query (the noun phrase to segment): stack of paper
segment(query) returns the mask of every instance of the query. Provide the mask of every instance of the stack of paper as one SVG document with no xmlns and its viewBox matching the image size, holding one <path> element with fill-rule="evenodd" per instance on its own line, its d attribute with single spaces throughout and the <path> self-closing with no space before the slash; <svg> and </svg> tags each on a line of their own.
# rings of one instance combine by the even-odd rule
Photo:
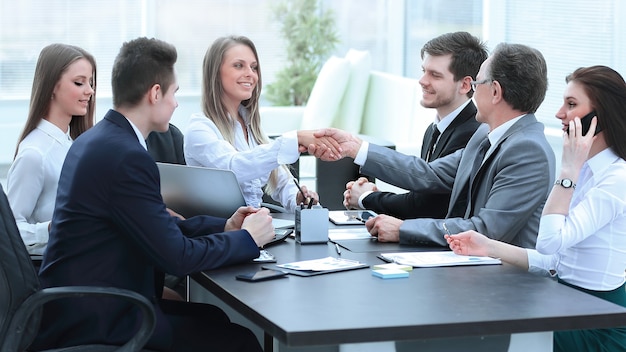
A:
<svg viewBox="0 0 626 352">
<path fill-rule="evenodd" d="M 409 265 L 415 267 L 428 267 L 449 266 L 472 265 L 480 265 L 501 264 L 501 260 L 496 258 L 477 256 L 468 256 L 458 255 L 450 251 L 434 251 L 430 252 L 409 252 L 387 253 L 381 253 L 380 258 L 386 261 L 400 264 Z"/>
</svg>

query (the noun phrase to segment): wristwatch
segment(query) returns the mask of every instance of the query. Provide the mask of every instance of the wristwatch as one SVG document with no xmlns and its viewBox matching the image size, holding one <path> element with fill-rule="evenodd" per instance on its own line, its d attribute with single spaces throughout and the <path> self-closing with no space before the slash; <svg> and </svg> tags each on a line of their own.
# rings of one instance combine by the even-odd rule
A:
<svg viewBox="0 0 626 352">
<path fill-rule="evenodd" d="M 556 180 L 555 185 L 559 185 L 563 187 L 564 188 L 571 188 L 575 189 L 576 188 L 576 184 L 570 179 L 566 178 L 560 180 Z"/>
</svg>

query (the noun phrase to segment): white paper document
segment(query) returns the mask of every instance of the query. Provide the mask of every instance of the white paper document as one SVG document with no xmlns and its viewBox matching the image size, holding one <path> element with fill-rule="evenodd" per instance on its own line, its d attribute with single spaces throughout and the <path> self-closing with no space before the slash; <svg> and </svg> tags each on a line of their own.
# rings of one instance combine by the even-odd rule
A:
<svg viewBox="0 0 626 352">
<path fill-rule="evenodd" d="M 278 267 L 295 270 L 314 271 L 333 271 L 346 270 L 365 266 L 365 264 L 358 261 L 340 258 L 330 257 L 325 258 L 295 262 L 277 265 Z"/>
<path fill-rule="evenodd" d="M 409 252 L 387 253 L 383 253 L 379 256 L 384 260 L 400 264 L 409 265 L 416 267 L 428 267 L 449 266 L 472 265 L 484 265 L 501 264 L 501 260 L 497 258 L 478 256 L 468 256 L 458 255 L 450 251 L 433 251 L 429 252 Z"/>
<path fill-rule="evenodd" d="M 361 239 L 370 239 L 374 238 L 367 230 L 366 226 L 351 226 L 349 227 L 333 228 L 329 229 L 328 238 L 332 241 L 344 240 Z"/>
</svg>

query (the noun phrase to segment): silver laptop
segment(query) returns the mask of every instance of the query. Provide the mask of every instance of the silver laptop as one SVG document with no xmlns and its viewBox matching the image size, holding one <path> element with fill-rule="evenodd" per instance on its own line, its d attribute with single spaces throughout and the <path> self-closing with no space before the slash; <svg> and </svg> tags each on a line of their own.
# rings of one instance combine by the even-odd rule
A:
<svg viewBox="0 0 626 352">
<path fill-rule="evenodd" d="M 187 218 L 198 215 L 209 215 L 228 218 L 241 206 L 246 205 L 243 195 L 234 172 L 230 170 L 198 167 L 185 165 L 162 163 L 156 162 L 160 172 L 161 186 L 161 193 L 166 206 Z"/>
</svg>

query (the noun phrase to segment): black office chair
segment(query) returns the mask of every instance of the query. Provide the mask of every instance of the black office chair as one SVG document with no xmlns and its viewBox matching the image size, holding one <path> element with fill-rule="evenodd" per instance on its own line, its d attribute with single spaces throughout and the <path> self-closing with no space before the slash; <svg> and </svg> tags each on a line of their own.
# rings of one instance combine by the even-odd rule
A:
<svg viewBox="0 0 626 352">
<path fill-rule="evenodd" d="M 18 230 L 6 196 L 0 185 L 0 352 L 11 352 L 24 351 L 31 344 L 37 333 L 41 318 L 43 304 L 56 299 L 68 297 L 82 297 L 90 295 L 107 296 L 112 296 L 129 301 L 136 305 L 141 309 L 143 316 L 142 325 L 133 337 L 122 346 L 86 345 L 53 350 L 49 351 L 103 351 L 140 351 L 152 334 L 156 323 L 156 315 L 152 304 L 143 296 L 135 292 L 123 289 L 83 286 L 46 288 L 41 289 L 38 277 Z"/>
<path fill-rule="evenodd" d="M 174 125 L 170 123 L 168 131 L 164 132 L 158 132 L 154 131 L 149 134 L 146 142 L 148 151 L 155 160 L 157 162 L 161 162 L 185 165 L 184 150 L 183 151 L 184 136 L 182 132 Z"/>
</svg>

